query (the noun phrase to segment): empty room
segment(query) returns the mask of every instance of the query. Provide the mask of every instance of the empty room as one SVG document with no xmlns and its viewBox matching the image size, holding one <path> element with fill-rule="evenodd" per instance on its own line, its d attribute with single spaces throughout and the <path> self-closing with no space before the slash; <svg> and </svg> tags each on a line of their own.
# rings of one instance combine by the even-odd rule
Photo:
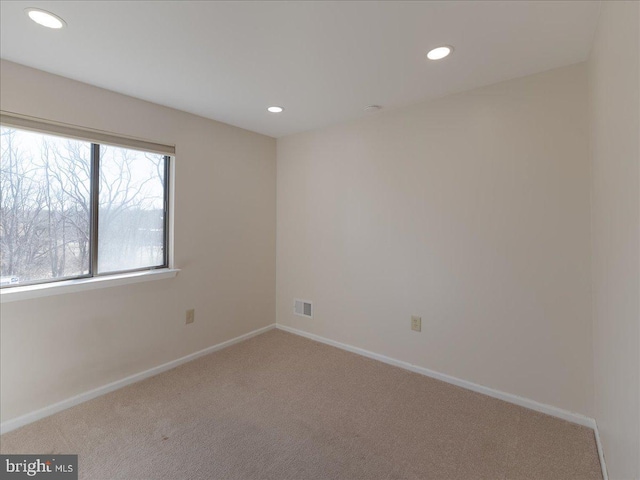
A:
<svg viewBox="0 0 640 480">
<path fill-rule="evenodd" d="M 511 1 L 84 1 L 0 1 L 0 479 L 193 480 L 640 480 L 640 1 L 525 0 Z"/>
</svg>

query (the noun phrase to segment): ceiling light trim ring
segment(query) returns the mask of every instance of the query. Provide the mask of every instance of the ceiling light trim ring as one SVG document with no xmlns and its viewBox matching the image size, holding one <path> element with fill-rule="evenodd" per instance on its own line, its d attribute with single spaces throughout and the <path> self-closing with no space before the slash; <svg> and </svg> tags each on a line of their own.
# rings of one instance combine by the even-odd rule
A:
<svg viewBox="0 0 640 480">
<path fill-rule="evenodd" d="M 61 29 L 67 26 L 67 24 L 64 19 L 57 15 L 44 9 L 33 7 L 29 7 L 24 9 L 25 14 L 35 23 L 46 28 L 57 30 Z"/>
</svg>

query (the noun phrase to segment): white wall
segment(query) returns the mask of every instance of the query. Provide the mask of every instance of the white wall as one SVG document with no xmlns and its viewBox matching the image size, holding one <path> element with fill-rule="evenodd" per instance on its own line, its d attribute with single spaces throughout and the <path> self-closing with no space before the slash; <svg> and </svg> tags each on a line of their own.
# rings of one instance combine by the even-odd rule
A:
<svg viewBox="0 0 640 480">
<path fill-rule="evenodd" d="M 598 29 L 589 64 L 591 115 L 593 243 L 593 326 L 595 405 L 595 414 L 602 440 L 610 478 L 614 480 L 640 478 L 640 188 L 640 35 L 640 10 L 638 2 L 612 2 L 603 2 Z"/>
<path fill-rule="evenodd" d="M 592 410 L 589 175 L 586 65 L 580 64 L 439 99 L 429 103 L 378 114 L 361 121 L 278 139 L 277 181 L 277 322 L 513 394 L 591 416 Z M 293 298 L 314 300 L 314 320 L 292 315 Z M 410 331 L 410 315 L 422 315 L 422 334 Z"/>
<path fill-rule="evenodd" d="M 8 62 L 2 61 L 0 68 L 0 106 L 4 110 L 176 145 L 175 206 L 175 265 L 183 271 L 173 279 L 5 304 L 1 306 L 0 337 L 1 419 L 5 421 L 87 390 L 147 369 L 272 323 L 275 315 L 275 213 L 276 147 L 274 139 L 192 115 L 166 108 Z M 188 327 L 183 323 L 186 308 L 196 308 L 196 322 Z"/>
</svg>

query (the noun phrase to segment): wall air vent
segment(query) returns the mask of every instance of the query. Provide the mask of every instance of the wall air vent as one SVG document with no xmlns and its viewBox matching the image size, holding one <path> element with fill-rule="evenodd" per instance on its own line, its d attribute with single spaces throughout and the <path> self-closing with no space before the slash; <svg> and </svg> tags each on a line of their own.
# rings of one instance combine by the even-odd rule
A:
<svg viewBox="0 0 640 480">
<path fill-rule="evenodd" d="M 296 299 L 294 302 L 294 314 L 305 317 L 309 318 L 313 318 L 313 313 L 312 302 L 309 301 Z"/>
</svg>

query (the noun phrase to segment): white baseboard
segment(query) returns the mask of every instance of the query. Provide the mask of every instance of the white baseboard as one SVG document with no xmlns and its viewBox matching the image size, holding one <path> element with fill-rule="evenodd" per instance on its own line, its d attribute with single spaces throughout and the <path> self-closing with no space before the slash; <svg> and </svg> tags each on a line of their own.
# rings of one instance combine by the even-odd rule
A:
<svg viewBox="0 0 640 480">
<path fill-rule="evenodd" d="M 608 480 L 608 475 L 605 460 L 603 447 L 601 441 L 597 424 L 596 420 L 594 418 L 593 425 L 594 432 L 601 468 L 602 470 L 603 480 Z"/>
<path fill-rule="evenodd" d="M 193 353 L 177 359 L 99 387 L 77 395 L 40 409 L 0 423 L 0 434 L 8 432 L 56 413 L 84 402 L 113 391 L 156 375 L 203 356 L 225 348 L 261 334 L 275 328 L 275 323 Z"/>
<path fill-rule="evenodd" d="M 275 328 L 370 358 L 464 388 L 584 426 L 592 428 L 594 432 L 604 480 L 608 478 L 602 446 L 597 425 L 594 419 L 575 413 L 518 396 L 490 388 L 389 357 L 280 324 L 272 324 L 188 355 L 77 395 L 24 415 L 0 423 L 0 434 L 8 432 L 89 400 L 156 375 L 203 356 L 225 348 L 266 332 Z"/>
<path fill-rule="evenodd" d="M 600 439 L 596 421 L 592 418 L 519 396 L 504 392 L 432 370 L 379 354 L 357 347 L 346 344 L 284 325 L 276 324 L 276 328 L 297 335 L 322 343 L 329 345 L 401 368 L 476 392 L 555 417 L 583 426 L 593 429 L 604 480 L 608 480 L 602 445 Z"/>
</svg>

